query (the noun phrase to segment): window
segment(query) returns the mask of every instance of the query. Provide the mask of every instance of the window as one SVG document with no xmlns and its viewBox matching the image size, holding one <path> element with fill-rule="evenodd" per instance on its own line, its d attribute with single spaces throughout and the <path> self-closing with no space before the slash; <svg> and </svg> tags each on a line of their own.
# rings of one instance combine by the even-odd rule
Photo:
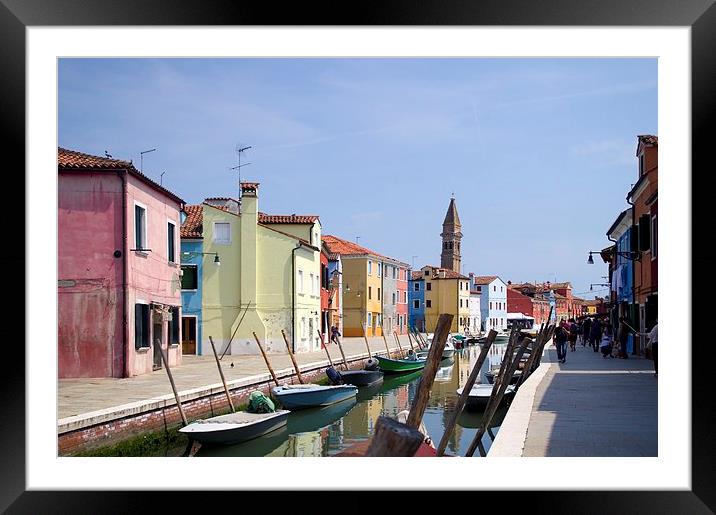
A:
<svg viewBox="0 0 716 515">
<path fill-rule="evenodd" d="M 381 300 L 381 289 L 382 288 L 378 287 L 377 292 L 378 296 L 377 297 L 378 300 Z"/>
<path fill-rule="evenodd" d="M 427 291 L 431 291 L 431 284 L 432 283 L 428 282 L 426 284 L 426 289 Z"/>
<path fill-rule="evenodd" d="M 639 170 L 640 176 L 643 175 L 645 171 L 644 155 L 643 153 L 639 155 Z"/>
<path fill-rule="evenodd" d="M 493 285 L 493 291 L 496 291 L 496 287 L 497 286 Z"/>
<path fill-rule="evenodd" d="M 150 322 L 150 306 L 147 304 L 136 303 L 135 306 L 135 349 L 148 348 L 150 344 L 149 326 Z"/>
<path fill-rule="evenodd" d="M 319 245 L 318 232 L 315 232 L 314 230 L 313 237 L 314 235 L 313 244 L 314 246 L 318 246 Z"/>
<path fill-rule="evenodd" d="M 504 288 L 502 285 L 501 287 L 501 292 L 505 291 L 504 290 Z"/>
<path fill-rule="evenodd" d="M 326 266 L 322 264 L 321 265 L 321 287 L 324 289 L 328 289 L 328 271 Z"/>
<path fill-rule="evenodd" d="M 481 286 L 477 286 L 476 289 L 477 292 L 480 293 L 481 293 Z"/>
<path fill-rule="evenodd" d="M 415 282 L 414 285 L 414 291 L 420 291 L 420 284 L 419 282 Z"/>
<path fill-rule="evenodd" d="M 182 274 L 181 279 L 181 286 L 182 290 L 198 290 L 198 278 L 197 265 L 181 265 Z"/>
<path fill-rule="evenodd" d="M 147 249 L 147 225 L 146 208 L 135 204 L 135 249 Z"/>
<path fill-rule="evenodd" d="M 300 327 L 301 333 L 301 338 L 306 340 L 307 336 L 306 318 L 302 316 L 301 320 L 301 329 Z"/>
<path fill-rule="evenodd" d="M 168 221 L 167 226 L 167 235 L 168 261 L 172 263 L 176 263 L 175 252 L 175 225 L 172 221 Z"/>
<path fill-rule="evenodd" d="M 407 303 L 407 291 L 404 291 L 403 294 L 403 303 Z"/>
<path fill-rule="evenodd" d="M 490 302 L 489 305 L 489 309 L 492 310 L 492 302 Z"/>
<path fill-rule="evenodd" d="M 369 300 L 372 299 L 372 288 L 370 285 L 368 288 L 368 298 Z"/>
<path fill-rule="evenodd" d="M 368 312 L 370 313 L 367 313 L 367 325 L 368 327 L 372 327 L 372 313 Z"/>
<path fill-rule="evenodd" d="M 401 276 L 396 268 L 397 267 L 392 267 L 392 275 L 393 279 L 399 278 Z"/>
<path fill-rule="evenodd" d="M 418 299 L 415 299 L 413 302 L 413 308 L 415 309 L 419 309 L 420 305 L 419 306 L 420 302 Z"/>
<path fill-rule="evenodd" d="M 425 270 L 424 273 L 425 276 L 429 276 L 429 270 Z"/>
<path fill-rule="evenodd" d="M 653 215 L 651 219 L 651 260 L 657 258 L 657 235 L 658 231 L 657 220 L 657 215 Z"/>
<path fill-rule="evenodd" d="M 381 314 L 376 314 L 375 317 L 375 321 L 376 327 L 382 326 L 381 325 Z"/>
<path fill-rule="evenodd" d="M 219 244 L 231 244 L 231 224 L 227 222 L 214 222 L 214 227 L 213 242 Z"/>
<path fill-rule="evenodd" d="M 426 306 L 427 308 L 431 308 L 431 300 L 426 300 L 425 303 L 426 301 Z"/>
<path fill-rule="evenodd" d="M 459 302 L 460 309 L 461 308 L 463 307 L 463 299 L 460 299 Z"/>
<path fill-rule="evenodd" d="M 459 288 L 461 292 L 463 288 L 463 283 L 461 282 L 459 282 Z"/>
<path fill-rule="evenodd" d="M 299 270 L 298 273 L 298 293 L 304 293 L 303 270 Z"/>
<path fill-rule="evenodd" d="M 368 275 L 372 275 L 372 261 L 368 260 L 367 264 L 368 268 Z"/>
<path fill-rule="evenodd" d="M 312 273 L 309 274 L 310 278 L 310 291 L 311 295 L 315 295 L 316 294 L 315 287 L 314 274 Z"/>
<path fill-rule="evenodd" d="M 377 277 L 380 277 L 382 272 L 382 263 L 378 263 L 377 266 Z"/>
<path fill-rule="evenodd" d="M 395 305 L 396 303 L 396 293 L 392 293 L 392 305 Z"/>
<path fill-rule="evenodd" d="M 178 345 L 180 342 L 180 316 L 179 307 L 171 307 L 170 310 L 172 319 L 168 322 L 169 324 L 169 331 L 170 345 Z"/>
</svg>

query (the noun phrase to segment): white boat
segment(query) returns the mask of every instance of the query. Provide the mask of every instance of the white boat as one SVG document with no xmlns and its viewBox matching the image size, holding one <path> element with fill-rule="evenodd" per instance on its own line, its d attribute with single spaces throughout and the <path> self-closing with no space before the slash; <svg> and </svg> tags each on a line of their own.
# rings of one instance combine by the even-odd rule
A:
<svg viewBox="0 0 716 515">
<path fill-rule="evenodd" d="M 477 410 L 483 409 L 486 407 L 493 390 L 493 384 L 475 384 L 469 394 L 466 404 L 466 409 Z M 517 389 L 513 385 L 509 385 L 506 390 L 501 402 L 501 404 L 512 397 Z M 460 387 L 456 392 L 458 396 L 462 394 L 464 388 Z"/>
<path fill-rule="evenodd" d="M 185 434 L 191 439 L 203 444 L 219 444 L 230 445 L 250 440 L 271 432 L 286 425 L 289 410 L 276 410 L 275 412 L 265 413 L 252 413 L 243 411 L 222 415 L 196 421 L 180 429 L 178 431 Z"/>
<path fill-rule="evenodd" d="M 455 351 L 455 347 L 453 343 L 448 339 L 445 344 L 441 358 L 442 359 L 447 359 L 453 357 Z M 420 351 L 416 353 L 419 359 L 427 359 L 428 353 L 429 353 L 429 349 L 432 343 L 432 339 L 428 339 L 428 345 L 427 350 Z"/>
</svg>

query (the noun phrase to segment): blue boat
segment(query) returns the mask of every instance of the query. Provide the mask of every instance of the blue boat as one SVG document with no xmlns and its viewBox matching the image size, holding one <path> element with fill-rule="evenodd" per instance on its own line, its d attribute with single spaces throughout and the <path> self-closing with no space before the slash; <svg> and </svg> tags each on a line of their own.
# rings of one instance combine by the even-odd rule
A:
<svg viewBox="0 0 716 515">
<path fill-rule="evenodd" d="M 295 410 L 321 406 L 326 406 L 351 398 L 355 398 L 358 390 L 357 386 L 349 385 L 326 386 L 311 384 L 302 384 L 298 385 L 284 385 L 273 387 L 271 390 L 272 396 L 278 400 L 284 408 L 291 410 Z"/>
</svg>

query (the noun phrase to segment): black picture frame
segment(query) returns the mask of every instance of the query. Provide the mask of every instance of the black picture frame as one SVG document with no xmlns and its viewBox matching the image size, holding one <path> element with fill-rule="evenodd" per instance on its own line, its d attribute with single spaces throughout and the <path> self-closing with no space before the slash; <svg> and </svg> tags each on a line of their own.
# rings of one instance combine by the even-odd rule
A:
<svg viewBox="0 0 716 515">
<path fill-rule="evenodd" d="M 529 0 L 500 0 L 462 1 L 426 0 L 419 2 L 384 0 L 373 3 L 351 4 L 353 9 L 322 2 L 281 3 L 280 7 L 268 2 L 253 3 L 225 0 L 126 0 L 120 3 L 107 0 L 0 0 L 0 113 L 5 135 L 2 145 L 6 170 L 16 177 L 15 194 L 5 196 L 6 205 L 21 213 L 25 210 L 24 183 L 17 171 L 25 169 L 25 28 L 33 26 L 112 25 L 426 25 L 675 26 L 691 27 L 692 50 L 692 170 L 706 169 L 710 145 L 707 140 L 716 101 L 716 8 L 713 0 L 606 0 L 600 1 L 554 0 L 546 3 Z M 710 513 L 716 510 L 714 417 L 716 410 L 708 383 L 711 359 L 692 360 L 692 489 L 688 491 L 620 491 L 510 492 L 510 503 L 528 510 L 573 513 Z M 0 400 L 3 410 L 0 420 L 0 511 L 11 513 L 124 513 L 149 508 L 147 492 L 99 492 L 25 491 L 25 355 L 16 349 L 10 366 L 5 359 Z M 13 248 L 1 258 L 6 267 L 24 269 L 24 231 L 13 239 Z M 193 492 L 172 492 L 161 499 L 163 511 L 185 507 Z M 692 188 L 692 207 L 707 206 L 708 187 Z M 666 342 L 664 354 L 691 345 L 691 330 L 686 330 L 682 342 Z M 706 314 L 708 303 L 693 303 L 691 327 Z M 2 300 L 7 313 L 14 313 L 25 303 L 15 297 Z M 699 256 L 692 260 L 694 272 L 705 271 L 712 258 Z M 487 498 L 504 503 L 504 493 L 480 493 L 480 509 Z M 399 503 L 404 511 L 415 497 L 402 495 Z M 212 503 L 228 499 L 227 495 L 212 492 Z M 695 227 L 703 219 L 693 215 Z M 559 478 L 555 478 L 555 489 L 559 488 Z M 279 495 L 294 498 L 296 493 Z M 691 174 L 693 184 L 699 176 Z M 18 282 L 25 278 L 15 273 Z M 690 171 L 683 170 L 686 181 Z M 627 489 L 629 478 L 623 478 Z M 19 234 L 16 223 L 12 230 Z M 24 291 L 18 283 L 16 291 Z M 685 271 L 685 280 L 692 282 Z"/>
</svg>

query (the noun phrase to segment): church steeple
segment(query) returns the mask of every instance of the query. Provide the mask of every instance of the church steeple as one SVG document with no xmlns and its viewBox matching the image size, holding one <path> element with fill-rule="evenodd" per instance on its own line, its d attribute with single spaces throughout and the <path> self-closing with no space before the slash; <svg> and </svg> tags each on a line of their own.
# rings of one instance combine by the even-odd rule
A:
<svg viewBox="0 0 716 515">
<path fill-rule="evenodd" d="M 445 268 L 460 273 L 461 257 L 460 243 L 462 238 L 461 227 L 461 223 L 458 214 L 454 196 L 452 196 L 450 202 L 443 224 L 443 230 L 441 234 L 442 239 L 441 268 Z"/>
</svg>

